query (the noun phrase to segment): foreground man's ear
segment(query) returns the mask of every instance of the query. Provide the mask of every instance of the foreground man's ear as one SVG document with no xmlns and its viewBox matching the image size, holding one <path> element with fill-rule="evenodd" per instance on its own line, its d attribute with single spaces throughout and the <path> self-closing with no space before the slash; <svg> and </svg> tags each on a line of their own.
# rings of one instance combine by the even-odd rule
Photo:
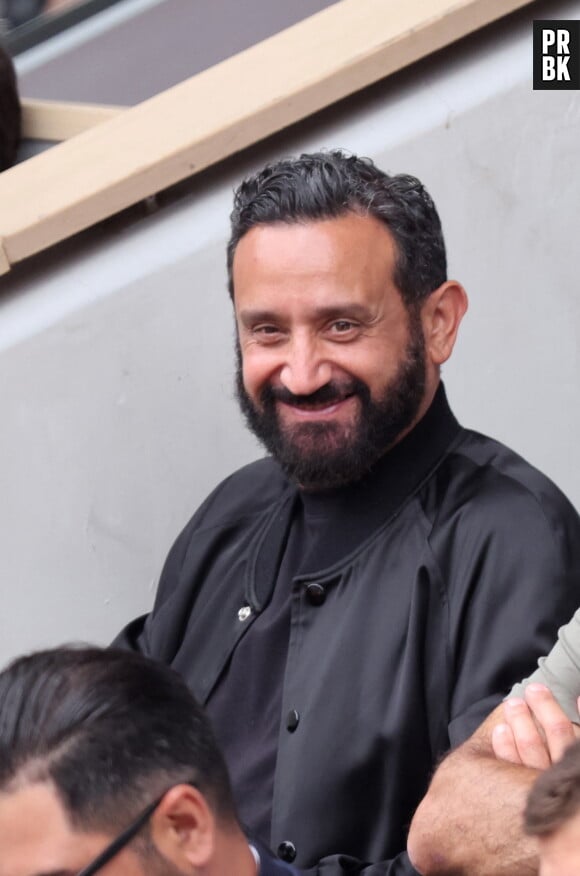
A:
<svg viewBox="0 0 580 876">
<path fill-rule="evenodd" d="M 216 837 L 216 825 L 215 818 L 204 797 L 196 788 L 186 784 L 180 784 L 172 788 L 166 795 L 151 819 L 151 830 L 152 840 L 158 852 L 185 875 L 204 870 L 211 864 L 214 853 Z"/>
<path fill-rule="evenodd" d="M 468 307 L 468 299 L 464 289 L 457 281 L 450 280 L 445 282 L 430 294 L 421 308 L 421 319 L 427 356 L 434 365 L 441 366 L 450 356 L 454 347 L 460 323 Z"/>
</svg>

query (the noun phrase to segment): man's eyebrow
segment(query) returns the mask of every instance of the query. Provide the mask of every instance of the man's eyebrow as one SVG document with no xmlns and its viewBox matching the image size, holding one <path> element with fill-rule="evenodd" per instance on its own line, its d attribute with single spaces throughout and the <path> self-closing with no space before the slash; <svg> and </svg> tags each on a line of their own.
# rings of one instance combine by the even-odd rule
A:
<svg viewBox="0 0 580 876">
<path fill-rule="evenodd" d="M 354 317 L 363 320 L 367 320 L 371 318 L 371 313 L 368 307 L 358 302 L 353 302 L 345 301 L 330 305 L 318 307 L 314 308 L 313 312 L 316 317 L 323 319 Z"/>
<path fill-rule="evenodd" d="M 309 314 L 316 319 L 327 319 L 351 316 L 363 320 L 370 320 L 371 314 L 367 306 L 356 302 L 345 301 L 325 306 L 313 307 Z M 280 319 L 280 314 L 270 309 L 242 309 L 239 314 L 240 321 L 246 326 L 263 322 L 275 322 Z"/>
<path fill-rule="evenodd" d="M 33 874 L 33 876 L 76 876 L 76 871 L 69 870 L 65 870 L 59 869 L 61 870 L 57 870 L 45 871 Z"/>
<path fill-rule="evenodd" d="M 276 314 L 271 310 L 245 309 L 239 312 L 239 317 L 242 323 L 246 326 L 262 322 L 271 322 L 276 320 L 277 318 Z"/>
</svg>

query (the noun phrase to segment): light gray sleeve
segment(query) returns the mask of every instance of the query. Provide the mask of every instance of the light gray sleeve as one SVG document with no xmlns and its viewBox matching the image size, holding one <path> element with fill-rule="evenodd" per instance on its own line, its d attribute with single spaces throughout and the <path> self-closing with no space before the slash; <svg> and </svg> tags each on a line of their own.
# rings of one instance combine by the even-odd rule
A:
<svg viewBox="0 0 580 876">
<path fill-rule="evenodd" d="M 580 724 L 580 719 L 577 704 L 577 699 L 580 695 L 580 608 L 565 626 L 561 627 L 558 634 L 558 640 L 548 655 L 539 659 L 538 668 L 530 677 L 515 685 L 508 696 L 517 696 L 521 697 L 527 684 L 534 682 L 541 683 L 549 687 L 562 708 L 573 723 Z"/>
</svg>

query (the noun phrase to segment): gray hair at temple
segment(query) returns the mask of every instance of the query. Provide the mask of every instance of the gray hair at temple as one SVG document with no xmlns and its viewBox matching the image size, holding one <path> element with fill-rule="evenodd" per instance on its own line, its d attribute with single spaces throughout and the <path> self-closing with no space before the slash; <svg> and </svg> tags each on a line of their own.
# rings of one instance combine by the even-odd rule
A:
<svg viewBox="0 0 580 876">
<path fill-rule="evenodd" d="M 340 217 L 349 212 L 375 217 L 387 227 L 395 242 L 397 253 L 394 280 L 408 309 L 417 306 L 447 279 L 446 252 L 440 220 L 432 198 L 417 177 L 405 174 L 389 175 L 378 168 L 371 160 L 337 150 L 303 155 L 269 165 L 243 181 L 235 192 L 233 210 L 231 214 L 231 234 L 227 250 L 228 284 L 230 296 L 234 296 L 232 271 L 235 250 L 242 237 L 254 227 L 279 223 L 302 223 Z"/>
</svg>

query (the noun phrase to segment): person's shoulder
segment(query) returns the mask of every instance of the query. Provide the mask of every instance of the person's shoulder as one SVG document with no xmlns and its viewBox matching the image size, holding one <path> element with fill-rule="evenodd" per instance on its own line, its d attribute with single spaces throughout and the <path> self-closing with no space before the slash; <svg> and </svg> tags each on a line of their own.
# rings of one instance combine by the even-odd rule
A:
<svg viewBox="0 0 580 876">
<path fill-rule="evenodd" d="M 556 484 L 545 474 L 514 450 L 497 440 L 473 430 L 462 429 L 462 438 L 456 449 L 456 453 L 462 456 L 476 468 L 482 471 L 505 481 L 507 487 L 510 483 L 514 489 L 522 488 L 540 500 L 548 496 L 555 500 L 569 502 L 564 494 Z"/>
<path fill-rule="evenodd" d="M 555 605 L 564 598 L 565 608 L 560 619 L 571 612 L 568 596 L 572 594 L 572 604 L 577 604 L 577 589 L 570 583 L 580 570 L 580 518 L 572 505 L 559 488 L 544 474 L 507 446 L 496 440 L 469 430 L 461 430 L 421 495 L 424 519 L 429 527 L 429 544 L 436 557 L 448 588 L 458 588 L 463 593 L 477 580 L 481 592 L 497 592 L 507 586 L 511 590 L 521 585 L 540 603 L 538 592 L 533 590 L 532 583 L 542 579 L 544 583 L 542 591 Z M 485 567 L 493 572 L 484 575 Z"/>
<path fill-rule="evenodd" d="M 276 461 L 269 457 L 245 465 L 228 476 L 213 490 L 198 510 L 190 522 L 194 527 L 223 525 L 228 520 L 232 521 L 262 513 L 282 502 L 295 489 L 284 474 Z"/>
<path fill-rule="evenodd" d="M 462 429 L 459 438 L 448 455 L 446 476 L 470 498 L 477 496 L 479 506 L 489 503 L 496 513 L 508 515 L 523 504 L 535 507 L 538 512 L 552 521 L 567 518 L 575 523 L 580 523 L 577 513 L 561 489 L 546 475 L 519 454 L 498 440 L 469 429 Z"/>
</svg>

